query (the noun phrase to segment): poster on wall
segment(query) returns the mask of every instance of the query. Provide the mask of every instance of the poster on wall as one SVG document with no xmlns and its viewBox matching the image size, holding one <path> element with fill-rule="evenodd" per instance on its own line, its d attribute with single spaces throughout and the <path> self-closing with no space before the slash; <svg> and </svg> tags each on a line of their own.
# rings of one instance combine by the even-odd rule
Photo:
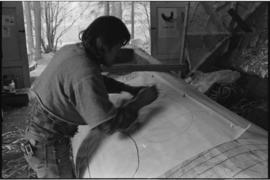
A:
<svg viewBox="0 0 270 180">
<path fill-rule="evenodd" d="M 6 15 L 2 15 L 2 25 L 7 26 L 14 26 L 15 24 L 15 17 L 13 16 Z"/>
<path fill-rule="evenodd" d="M 5 38 L 11 37 L 10 36 L 10 27 L 2 25 L 2 37 Z"/>
<path fill-rule="evenodd" d="M 158 37 L 161 38 L 175 38 L 180 37 L 180 29 L 178 26 L 177 19 L 178 21 L 178 15 L 177 8 L 158 8 Z"/>
<path fill-rule="evenodd" d="M 15 17 L 13 16 L 6 15 L 2 15 L 2 37 L 5 38 L 9 38 L 11 35 L 11 26 L 14 26 L 15 24 Z"/>
</svg>

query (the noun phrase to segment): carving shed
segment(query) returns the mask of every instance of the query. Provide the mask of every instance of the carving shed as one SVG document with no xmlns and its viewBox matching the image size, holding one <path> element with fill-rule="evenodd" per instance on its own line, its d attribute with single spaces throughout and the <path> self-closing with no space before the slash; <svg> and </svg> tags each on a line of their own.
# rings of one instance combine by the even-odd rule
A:
<svg viewBox="0 0 270 180">
<path fill-rule="evenodd" d="M 48 1 L 40 2 L 2 2 L 2 91 L 1 95 L 2 129 L 2 178 L 268 178 L 268 28 L 268 2 L 219 1 L 215 2 L 175 1 L 161 1 L 139 2 L 135 1 L 59 2 Z"/>
</svg>

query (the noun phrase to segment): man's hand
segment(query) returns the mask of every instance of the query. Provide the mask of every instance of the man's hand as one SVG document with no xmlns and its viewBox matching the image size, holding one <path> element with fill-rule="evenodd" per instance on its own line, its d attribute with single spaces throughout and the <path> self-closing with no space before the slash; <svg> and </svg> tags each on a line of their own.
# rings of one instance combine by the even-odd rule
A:
<svg viewBox="0 0 270 180">
<path fill-rule="evenodd" d="M 142 91 L 142 89 L 147 87 L 143 86 L 133 86 L 125 85 L 124 89 L 123 87 L 122 90 L 130 93 L 131 95 L 136 96 L 141 89 Z"/>
<path fill-rule="evenodd" d="M 124 107 L 120 108 L 118 113 L 119 113 L 117 117 L 118 117 L 118 122 L 116 126 L 115 127 L 116 130 L 123 131 L 127 129 L 132 124 L 135 122 L 138 116 L 138 112 L 133 110 L 132 108 L 126 106 L 122 106 Z"/>
<path fill-rule="evenodd" d="M 155 85 L 150 87 L 146 87 L 141 89 L 137 94 L 134 99 L 129 102 L 126 106 L 130 106 L 134 111 L 138 111 L 141 108 L 151 103 L 155 100 L 157 99 L 158 95 L 158 91 Z"/>
<path fill-rule="evenodd" d="M 124 131 L 128 128 L 135 122 L 138 116 L 138 111 L 143 107 L 153 102 L 158 96 L 158 91 L 155 85 L 150 87 L 145 87 L 140 89 L 140 90 L 134 98 L 128 101 L 123 104 L 118 108 L 118 112 L 115 118 L 108 122 L 103 125 L 100 126 L 101 130 L 102 130 L 107 133 L 110 134 L 118 130 L 119 131 Z"/>
</svg>

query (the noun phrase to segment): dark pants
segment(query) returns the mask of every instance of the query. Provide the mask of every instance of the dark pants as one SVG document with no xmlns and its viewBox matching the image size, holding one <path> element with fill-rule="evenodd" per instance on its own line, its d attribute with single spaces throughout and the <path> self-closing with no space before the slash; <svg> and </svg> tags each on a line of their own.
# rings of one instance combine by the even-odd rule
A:
<svg viewBox="0 0 270 180">
<path fill-rule="evenodd" d="M 57 120 L 53 115 L 53 117 L 41 107 L 38 101 L 35 98 L 30 104 L 32 110 L 28 126 L 26 130 L 25 138 L 30 145 L 33 153 L 25 153 L 25 158 L 31 167 L 37 174 L 38 178 L 74 178 L 74 164 L 72 160 L 72 155 L 71 151 L 70 138 L 76 133 L 77 127 L 71 124 Z"/>
</svg>

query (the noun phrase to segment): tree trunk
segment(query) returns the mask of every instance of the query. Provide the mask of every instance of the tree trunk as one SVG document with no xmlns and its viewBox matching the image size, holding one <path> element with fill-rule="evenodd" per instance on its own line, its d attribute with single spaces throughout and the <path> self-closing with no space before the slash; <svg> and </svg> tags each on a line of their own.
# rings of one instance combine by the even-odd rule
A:
<svg viewBox="0 0 270 180">
<path fill-rule="evenodd" d="M 135 36 L 134 31 L 134 15 L 135 17 L 134 8 L 134 1 L 132 1 L 131 4 L 131 39 L 134 39 Z"/>
<path fill-rule="evenodd" d="M 47 44 L 48 42 L 46 49 L 46 51 L 47 53 L 53 51 L 52 33 L 52 25 L 51 23 L 53 22 L 53 18 L 51 14 L 51 10 L 53 7 L 52 2 L 50 1 L 46 2 L 45 3 L 45 14 L 46 34 Z"/>
<path fill-rule="evenodd" d="M 25 1 L 24 3 L 23 1 L 24 9 L 25 18 L 26 28 L 26 36 L 28 51 L 30 63 L 31 62 L 34 60 L 34 46 L 32 27 L 33 29 L 32 25 L 31 12 L 30 7 L 30 3 L 29 1 Z"/>
<path fill-rule="evenodd" d="M 36 41 L 35 46 L 36 44 L 35 49 L 35 59 L 36 61 L 41 58 L 41 11 L 40 13 L 41 9 L 40 1 L 35 1 L 33 2 L 34 4 L 35 23 L 35 43 Z"/>
<path fill-rule="evenodd" d="M 112 6 L 112 15 L 119 18 L 120 19 L 122 19 L 122 6 L 121 2 L 111 2 Z"/>
<path fill-rule="evenodd" d="M 104 3 L 104 7 L 105 5 L 104 10 L 104 15 L 110 15 L 110 3 L 111 2 L 107 1 L 105 2 Z"/>
<path fill-rule="evenodd" d="M 150 30 L 151 32 L 150 25 L 150 15 L 149 17 L 150 13 L 148 7 L 150 8 L 149 5 L 151 3 L 147 2 L 142 2 L 143 7 L 146 15 L 147 20 L 148 32 L 149 38 L 151 35 Z"/>
</svg>

